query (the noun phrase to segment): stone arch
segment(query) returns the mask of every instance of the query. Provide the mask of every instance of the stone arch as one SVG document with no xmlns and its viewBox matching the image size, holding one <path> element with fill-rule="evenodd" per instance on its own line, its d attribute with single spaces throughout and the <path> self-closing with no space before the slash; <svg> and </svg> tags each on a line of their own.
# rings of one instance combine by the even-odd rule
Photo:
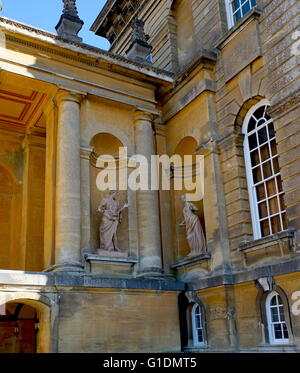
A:
<svg viewBox="0 0 300 373">
<path fill-rule="evenodd" d="M 179 314 L 181 330 L 182 346 L 183 350 L 191 350 L 196 347 L 193 344 L 192 318 L 192 311 L 195 305 L 199 306 L 201 311 L 202 319 L 204 345 L 208 343 L 208 333 L 207 312 L 207 308 L 205 303 L 194 291 L 190 292 L 184 292 L 180 294 L 178 299 L 179 307 Z"/>
<path fill-rule="evenodd" d="M 94 251 L 100 248 L 100 241 L 99 228 L 101 221 L 101 214 L 97 213 L 97 208 L 101 200 L 108 194 L 108 190 L 104 191 L 100 191 L 97 186 L 97 179 L 99 172 L 104 169 L 99 168 L 99 163 L 97 163 L 98 157 L 107 155 L 115 159 L 115 164 L 117 167 L 116 171 L 118 172 L 119 166 L 119 149 L 120 147 L 124 148 L 125 144 L 120 138 L 111 133 L 105 132 L 101 132 L 94 135 L 89 144 L 93 150 L 90 159 L 90 181 L 91 203 L 91 247 Z M 121 250 L 128 251 L 130 247 L 129 240 L 129 215 L 128 210 L 125 210 L 122 215 L 122 223 L 118 228 L 118 237 L 119 245 Z M 129 191 L 124 190 L 118 192 L 118 199 L 122 205 L 130 199 Z M 117 184 L 115 189 L 119 190 L 117 179 Z"/>
<path fill-rule="evenodd" d="M 39 321 L 39 332 L 37 336 L 37 353 L 46 353 L 53 352 L 52 333 L 52 327 L 54 323 L 55 311 L 55 303 L 47 297 L 36 293 L 26 292 L 16 292 L 12 293 L 0 293 L 0 307 L 10 303 L 14 303 L 27 305 L 35 309 L 37 313 L 37 317 Z"/>
<path fill-rule="evenodd" d="M 186 65 L 190 62 L 195 52 L 197 45 L 195 34 L 195 28 L 193 11 L 192 4 L 192 0 L 174 0 L 171 5 L 170 9 L 170 13 L 173 18 L 175 22 L 176 28 L 176 32 L 174 37 L 176 37 L 177 57 L 177 62 L 180 70 Z"/>
<path fill-rule="evenodd" d="M 176 232 L 176 243 L 175 247 L 176 252 L 174 254 L 176 260 L 179 260 L 185 257 L 190 253 L 190 249 L 186 237 L 186 229 L 183 227 L 179 227 L 179 225 L 183 219 L 183 204 L 179 197 L 183 194 L 185 194 L 185 190 L 175 190 L 174 184 L 175 176 L 178 171 L 176 171 L 176 164 L 174 167 L 174 172 L 171 178 L 172 211 L 174 232 Z M 195 151 L 199 144 L 195 137 L 189 135 L 184 137 L 179 141 L 178 141 L 173 154 L 180 156 L 183 163 L 184 156 L 189 155 L 193 156 L 193 164 L 197 163 L 196 162 L 196 156 Z M 197 206 L 198 210 L 197 214 L 199 217 L 204 233 L 205 231 L 204 204 L 203 200 L 199 201 L 192 201 Z M 188 194 L 192 191 L 187 191 Z"/>
<path fill-rule="evenodd" d="M 255 96 L 246 101 L 244 103 L 237 114 L 236 117 L 234 125 L 234 129 L 236 133 L 241 133 L 242 131 L 243 124 L 247 114 L 252 107 L 257 104 L 261 101 L 264 100 L 264 97 L 260 96 Z"/>
<path fill-rule="evenodd" d="M 293 329 L 291 311 L 289 300 L 287 294 L 283 288 L 274 282 L 272 278 L 270 287 L 268 290 L 264 290 L 262 287 L 257 284 L 258 292 L 256 299 L 256 303 L 257 313 L 259 320 L 260 325 L 261 323 L 262 329 L 262 343 L 269 343 L 269 335 L 267 318 L 266 309 L 266 302 L 267 298 L 270 293 L 275 292 L 279 294 L 283 303 L 287 327 L 290 339 L 290 343 L 293 344 L 294 340 L 293 333 Z"/>
</svg>

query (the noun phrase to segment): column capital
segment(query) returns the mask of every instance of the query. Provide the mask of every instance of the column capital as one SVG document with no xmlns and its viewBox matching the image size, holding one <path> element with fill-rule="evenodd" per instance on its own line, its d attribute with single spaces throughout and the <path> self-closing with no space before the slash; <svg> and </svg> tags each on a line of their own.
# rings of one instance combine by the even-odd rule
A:
<svg viewBox="0 0 300 373">
<path fill-rule="evenodd" d="M 81 159 L 90 160 L 90 157 L 93 151 L 93 148 L 82 146 L 81 145 L 80 151 L 81 155 Z"/>
<path fill-rule="evenodd" d="M 136 108 L 134 112 L 134 116 L 135 122 L 138 121 L 147 121 L 152 123 L 154 120 L 154 114 L 151 113 L 138 108 Z"/>
<path fill-rule="evenodd" d="M 64 101 L 69 101 L 74 102 L 78 104 L 80 104 L 82 100 L 86 94 L 85 92 L 81 92 L 79 91 L 66 89 L 62 87 L 57 93 L 55 97 L 56 102 L 59 104 Z"/>
</svg>

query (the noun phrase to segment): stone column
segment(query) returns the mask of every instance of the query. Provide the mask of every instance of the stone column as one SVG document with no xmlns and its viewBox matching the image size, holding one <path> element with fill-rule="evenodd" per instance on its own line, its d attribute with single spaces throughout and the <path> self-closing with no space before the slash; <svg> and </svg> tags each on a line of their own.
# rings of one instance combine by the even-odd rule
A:
<svg viewBox="0 0 300 373">
<path fill-rule="evenodd" d="M 57 96 L 58 112 L 57 145 L 56 184 L 56 208 L 55 251 L 55 264 L 52 268 L 52 270 L 75 272 L 82 270 L 81 257 L 80 235 L 81 231 L 81 215 L 80 194 L 81 190 L 80 181 L 80 109 L 81 95 L 72 92 L 60 91 Z"/>
<path fill-rule="evenodd" d="M 139 190 L 137 193 L 137 212 L 138 228 L 139 246 L 140 260 L 139 271 L 140 275 L 145 276 L 159 275 L 162 271 L 161 246 L 160 216 L 159 212 L 158 195 L 158 191 L 143 191 Z M 151 156 L 155 154 L 154 135 L 152 127 L 152 114 L 137 110 L 135 113 L 135 119 L 134 123 L 135 127 L 135 134 L 136 154 L 142 155 L 147 158 L 149 166 L 149 176 L 150 174 Z"/>
<path fill-rule="evenodd" d="M 91 226 L 91 218 L 90 197 L 91 199 L 90 192 L 90 159 L 92 151 L 92 148 L 81 147 L 81 246 L 82 250 L 86 253 L 90 253 Z"/>
</svg>

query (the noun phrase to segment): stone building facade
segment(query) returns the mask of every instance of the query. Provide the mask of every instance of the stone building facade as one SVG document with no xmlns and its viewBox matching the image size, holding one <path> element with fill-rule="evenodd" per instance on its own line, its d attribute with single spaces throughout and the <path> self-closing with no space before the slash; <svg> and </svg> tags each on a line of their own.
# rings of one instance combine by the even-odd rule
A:
<svg viewBox="0 0 300 373">
<path fill-rule="evenodd" d="M 77 36 L 81 23 L 63 15 L 57 28 L 58 36 L 6 18 L 0 19 L 0 352 L 244 352 L 296 352 L 300 346 L 300 246 L 300 153 L 299 62 L 300 0 L 109 0 L 90 29 L 112 43 L 109 53 L 85 44 Z M 122 203 L 128 200 L 129 204 L 118 231 L 119 247 L 128 256 L 98 255 L 100 215 L 95 210 L 106 193 L 97 190 L 97 154 L 116 156 L 121 146 L 126 146 L 129 155 L 140 154 L 150 159 L 151 155 L 203 155 L 205 163 L 204 198 L 195 202 L 206 237 L 207 253 L 190 257 L 185 230 L 178 226 L 182 220 L 182 205 L 179 191 L 120 191 L 118 197 Z M 133 20 L 139 20 L 140 31 L 132 35 Z M 65 18 L 77 24 L 70 28 Z M 64 33 L 67 26 L 72 35 Z"/>
</svg>

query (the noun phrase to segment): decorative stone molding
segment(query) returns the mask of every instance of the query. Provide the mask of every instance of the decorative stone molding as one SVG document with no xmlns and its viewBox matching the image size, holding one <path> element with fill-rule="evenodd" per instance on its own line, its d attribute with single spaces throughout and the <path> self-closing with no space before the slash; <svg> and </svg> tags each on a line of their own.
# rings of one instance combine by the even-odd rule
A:
<svg viewBox="0 0 300 373">
<path fill-rule="evenodd" d="M 260 262 L 274 258 L 281 258 L 295 253 L 295 230 L 285 230 L 287 231 L 280 232 L 267 237 L 252 241 L 242 242 L 239 247 L 239 250 L 243 253 L 245 261 L 246 266 L 251 266 L 260 263 Z"/>
<path fill-rule="evenodd" d="M 265 277 L 263 278 L 259 278 L 257 281 L 257 282 L 261 288 L 262 288 L 264 292 L 268 292 L 273 291 L 274 287 L 275 289 L 276 284 L 273 278 L 274 277 Z"/>
</svg>

